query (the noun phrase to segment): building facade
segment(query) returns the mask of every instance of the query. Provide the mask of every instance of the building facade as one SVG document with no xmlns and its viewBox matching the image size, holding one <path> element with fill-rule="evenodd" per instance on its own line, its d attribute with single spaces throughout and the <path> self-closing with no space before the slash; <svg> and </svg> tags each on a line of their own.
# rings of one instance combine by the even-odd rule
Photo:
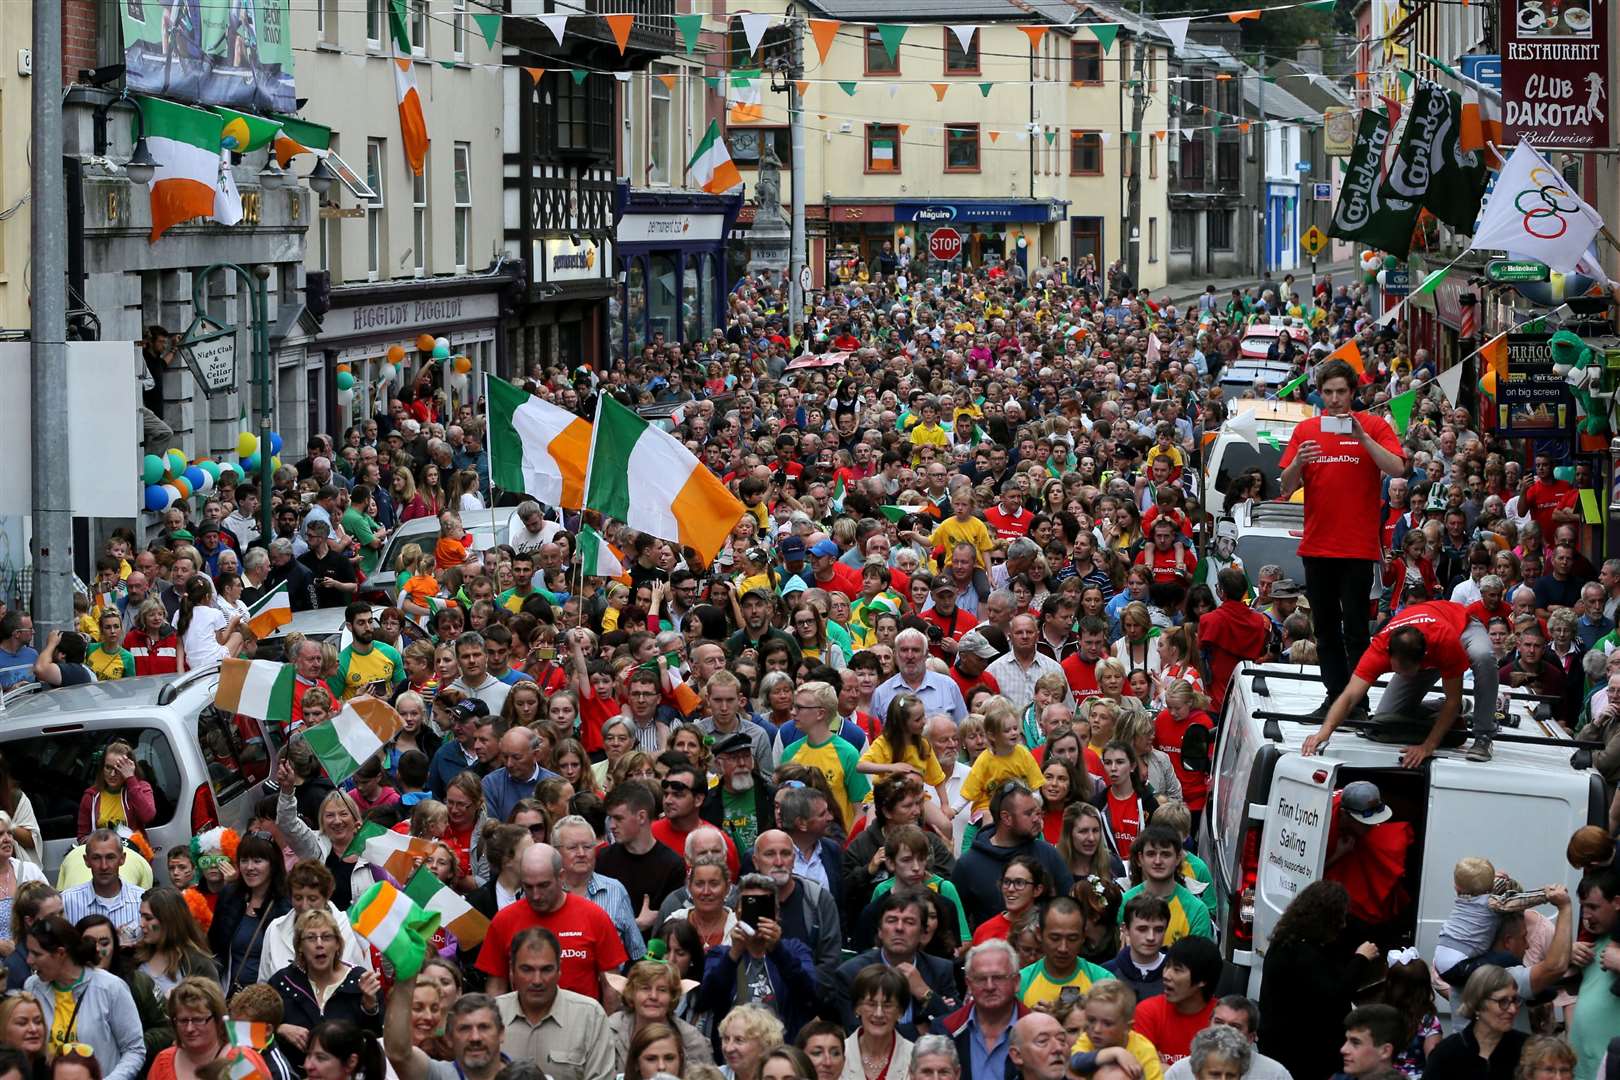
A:
<svg viewBox="0 0 1620 1080">
<path fill-rule="evenodd" d="M 1202 281 L 1212 277 L 1236 276 L 1254 270 L 1256 233 L 1243 225 L 1258 217 L 1253 165 L 1246 151 L 1244 134 L 1237 125 L 1225 125 L 1217 132 L 1207 118 L 1211 109 L 1224 115 L 1243 115 L 1241 80 L 1245 67 L 1221 44 L 1188 39 L 1173 58 L 1171 69 L 1176 79 L 1169 106 L 1171 137 L 1168 148 L 1171 161 L 1168 198 L 1171 223 L 1169 266 L 1171 281 Z"/>
</svg>

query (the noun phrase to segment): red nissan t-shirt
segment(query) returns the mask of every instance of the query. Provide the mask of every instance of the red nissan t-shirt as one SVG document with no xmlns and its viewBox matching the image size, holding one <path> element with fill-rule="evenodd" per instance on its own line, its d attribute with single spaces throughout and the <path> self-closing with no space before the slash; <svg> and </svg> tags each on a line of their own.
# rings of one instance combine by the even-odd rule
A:
<svg viewBox="0 0 1620 1080">
<path fill-rule="evenodd" d="M 1155 720 L 1155 747 L 1169 757 L 1182 788 L 1184 802 L 1189 810 L 1197 811 L 1203 808 L 1207 800 L 1210 779 L 1207 773 L 1185 767 L 1182 760 L 1181 746 L 1188 730 L 1196 724 L 1213 731 L 1214 724 L 1209 715 L 1201 710 L 1193 710 L 1185 722 L 1177 722 L 1167 710 L 1161 710 Z"/>
<path fill-rule="evenodd" d="M 557 938 L 561 948 L 560 987 L 600 1001 L 599 973 L 618 969 L 628 958 L 616 927 L 604 910 L 593 902 L 572 894 L 566 894 L 563 906 L 553 913 L 541 917 L 526 900 L 520 900 L 501 909 L 492 920 L 477 961 L 478 969 L 491 977 L 510 981 L 509 954 L 511 941 L 523 929 L 539 926 L 550 930 Z"/>
<path fill-rule="evenodd" d="M 1200 1011 L 1189 1015 L 1180 1012 L 1161 995 L 1145 999 L 1137 1007 L 1133 1021 L 1133 1030 L 1149 1040 L 1157 1050 L 1162 1064 L 1167 1068 L 1190 1055 L 1190 1047 L 1193 1037 L 1208 1026 L 1217 1000 L 1212 997 Z"/>
<path fill-rule="evenodd" d="M 1520 498 L 1520 511 L 1533 519 L 1541 530 L 1544 537 L 1552 537 L 1555 528 L 1553 517 L 1555 511 L 1573 509 L 1578 497 L 1577 489 L 1566 481 L 1556 479 L 1549 483 L 1543 483 L 1539 480 L 1533 481 Z"/>
<path fill-rule="evenodd" d="M 1356 676 L 1370 682 L 1391 670 L 1389 659 L 1389 640 L 1392 633 L 1404 627 L 1413 626 L 1421 631 L 1427 642 L 1423 666 L 1425 670 L 1437 670 L 1443 678 L 1460 677 L 1470 666 L 1467 652 L 1461 641 L 1461 636 L 1469 621 L 1468 611 L 1463 605 L 1449 601 L 1431 601 L 1406 608 L 1391 620 L 1374 638 L 1355 669 Z"/>
<path fill-rule="evenodd" d="M 1355 437 L 1322 431 L 1321 417 L 1313 417 L 1298 424 L 1279 463 L 1285 470 L 1292 462 L 1302 442 L 1315 440 L 1321 455 L 1304 469 L 1306 507 L 1303 536 L 1298 549 L 1299 556 L 1377 561 L 1382 557 L 1380 520 L 1380 468 Z M 1354 415 L 1371 439 L 1398 456 L 1403 451 L 1390 425 L 1380 417 L 1360 412 Z"/>
</svg>

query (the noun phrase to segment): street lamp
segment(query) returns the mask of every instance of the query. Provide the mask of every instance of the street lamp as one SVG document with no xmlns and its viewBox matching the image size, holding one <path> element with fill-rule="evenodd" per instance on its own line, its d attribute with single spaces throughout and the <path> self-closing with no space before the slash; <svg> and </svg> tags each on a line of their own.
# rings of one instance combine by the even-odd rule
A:
<svg viewBox="0 0 1620 1080">
<path fill-rule="evenodd" d="M 336 173 L 332 170 L 323 156 L 319 158 L 317 164 L 306 177 L 310 187 L 317 196 L 324 196 L 338 178 Z"/>
<path fill-rule="evenodd" d="M 273 150 L 266 160 L 265 164 L 258 173 L 258 177 L 261 187 L 268 189 L 282 187 L 290 183 L 296 183 L 295 179 L 276 162 Z"/>
<path fill-rule="evenodd" d="M 97 106 L 93 113 L 94 135 L 94 152 L 101 157 L 107 156 L 109 143 L 108 126 L 111 109 L 119 103 L 127 101 L 132 105 L 134 117 L 134 150 L 124 167 L 126 176 L 132 184 L 145 184 L 151 181 L 155 170 L 161 163 L 154 159 L 150 152 L 144 132 L 144 117 L 138 101 L 128 93 L 127 89 Z"/>
</svg>

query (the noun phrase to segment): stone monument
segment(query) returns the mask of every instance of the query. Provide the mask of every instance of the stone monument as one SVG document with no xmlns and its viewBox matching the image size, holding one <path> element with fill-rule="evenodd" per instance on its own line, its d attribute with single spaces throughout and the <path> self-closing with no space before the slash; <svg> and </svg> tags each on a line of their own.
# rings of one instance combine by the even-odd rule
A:
<svg viewBox="0 0 1620 1080">
<path fill-rule="evenodd" d="M 762 139 L 763 145 L 755 191 L 755 216 L 748 233 L 749 273 L 761 271 L 784 272 L 789 266 L 790 225 L 783 213 L 780 192 L 780 161 L 775 154 L 772 139 L 767 135 Z"/>
</svg>

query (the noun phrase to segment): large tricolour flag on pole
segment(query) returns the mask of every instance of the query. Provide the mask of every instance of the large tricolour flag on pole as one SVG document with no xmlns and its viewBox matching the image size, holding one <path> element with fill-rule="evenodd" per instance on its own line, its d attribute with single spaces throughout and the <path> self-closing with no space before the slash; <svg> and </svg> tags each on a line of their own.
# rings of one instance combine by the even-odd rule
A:
<svg viewBox="0 0 1620 1080">
<path fill-rule="evenodd" d="M 330 720 L 308 729 L 304 737 L 334 784 L 340 785 L 357 771 L 362 763 L 376 754 L 403 729 L 403 721 L 391 705 L 378 697 L 361 696 L 344 703 L 340 712 Z"/>
<path fill-rule="evenodd" d="M 1562 273 L 1572 273 L 1603 225 L 1603 218 L 1567 186 L 1562 175 L 1526 142 L 1521 142 L 1506 162 L 1483 209 L 1471 244 L 1474 250 L 1500 249 L 1515 257 L 1537 260 Z"/>
<path fill-rule="evenodd" d="M 716 119 L 712 121 L 704 138 L 697 148 L 686 170 L 689 176 L 706 192 L 713 194 L 726 194 L 742 186 L 743 182 L 740 172 L 730 156 Z"/>
<path fill-rule="evenodd" d="M 221 141 L 224 119 L 217 113 L 188 107 L 157 98 L 138 98 L 144 132 L 152 157 L 157 161 L 149 187 L 152 224 L 148 242 L 154 242 L 171 226 L 200 217 L 213 217 L 221 166 Z"/>
<path fill-rule="evenodd" d="M 746 509 L 718 478 L 677 440 L 604 393 L 599 396 L 585 483 L 584 507 L 624 522 L 632 529 L 693 548 L 706 564 L 713 559 Z"/>
<path fill-rule="evenodd" d="M 491 478 L 494 486 L 510 492 L 521 492 L 555 507 L 578 510 L 582 505 L 585 475 L 590 446 L 591 424 L 570 412 L 491 375 L 487 377 L 488 424 Z"/>
</svg>

